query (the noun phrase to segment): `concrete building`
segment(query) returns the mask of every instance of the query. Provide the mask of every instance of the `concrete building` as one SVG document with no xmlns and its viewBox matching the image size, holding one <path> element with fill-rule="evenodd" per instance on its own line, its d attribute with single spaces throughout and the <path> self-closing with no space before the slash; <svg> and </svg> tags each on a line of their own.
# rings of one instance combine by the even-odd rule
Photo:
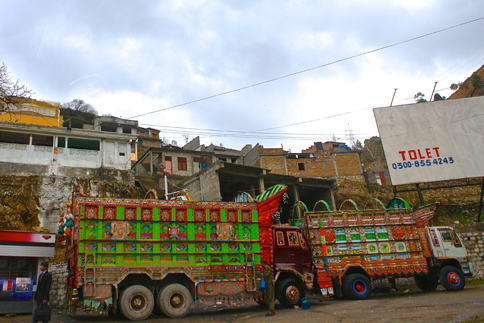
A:
<svg viewBox="0 0 484 323">
<path fill-rule="evenodd" d="M 137 127 L 138 138 L 135 146 L 135 150 L 132 155 L 132 161 L 137 161 L 139 157 L 140 157 L 151 147 L 160 148 L 163 146 L 162 142 L 159 137 L 160 131 L 156 129 L 150 128 Z"/>
<path fill-rule="evenodd" d="M 163 198 L 166 192 L 165 188 L 168 188 L 168 192 L 181 190 L 179 184 L 185 179 L 195 174 L 216 161 L 214 153 L 191 150 L 187 150 L 176 147 L 169 146 L 160 148 L 150 147 L 138 160 L 133 166 L 132 169 L 138 185 L 146 192 L 153 188 Z M 167 181 L 165 186 L 165 176 Z"/>
<path fill-rule="evenodd" d="M 246 154 L 252 150 L 252 145 L 249 144 L 245 146 L 240 150 L 232 149 L 217 145 L 211 144 L 207 146 L 200 144 L 200 139 L 198 136 L 192 140 L 185 145 L 182 149 L 187 150 L 193 150 L 203 152 L 209 152 L 213 153 L 216 159 L 223 162 L 234 163 L 238 164 L 243 165 L 245 164 L 244 159 Z"/>
<path fill-rule="evenodd" d="M 173 146 L 165 146 L 160 148 L 154 147 L 147 147 L 146 151 L 137 161 L 132 168 L 138 185 L 146 192 L 150 190 L 155 190 L 160 197 L 165 197 L 166 191 L 171 192 L 178 191 L 182 188 L 181 183 L 186 179 L 198 173 L 218 161 L 243 165 L 245 154 L 252 149 L 252 145 L 247 145 L 240 151 L 219 146 L 212 145 L 206 146 L 201 144 L 198 136 L 181 148 Z"/>
<path fill-rule="evenodd" d="M 357 176 L 364 179 L 362 166 L 359 152 L 348 150 L 344 143 L 336 142 L 316 142 L 314 145 L 300 153 L 292 153 L 281 148 L 265 148 L 259 145 L 255 146 L 245 157 L 246 165 L 270 169 L 272 173 L 302 177 L 308 177 L 336 179 L 340 177 Z"/>
<path fill-rule="evenodd" d="M 288 191 L 289 199 L 288 203 L 289 209 L 297 201 L 303 201 L 310 209 L 320 200 L 325 200 L 334 210 L 335 204 L 332 190 L 335 184 L 334 180 L 312 178 L 308 178 L 286 175 L 276 174 L 267 169 L 218 161 L 183 181 L 180 185 L 188 192 L 191 198 L 195 200 L 212 201 L 229 201 L 234 200 L 239 193 L 245 192 L 254 197 L 267 188 L 277 184 L 284 184 L 288 186 Z M 287 220 L 289 215 L 287 210 L 283 216 L 283 220 Z"/>
<path fill-rule="evenodd" d="M 44 166 L 52 169 L 66 167 L 91 168 L 109 168 L 127 171 L 131 169 L 130 156 L 131 143 L 136 140 L 137 136 L 129 134 L 109 133 L 76 129 L 70 129 L 37 125 L 0 122 L 0 162 L 2 163 Z"/>
</svg>

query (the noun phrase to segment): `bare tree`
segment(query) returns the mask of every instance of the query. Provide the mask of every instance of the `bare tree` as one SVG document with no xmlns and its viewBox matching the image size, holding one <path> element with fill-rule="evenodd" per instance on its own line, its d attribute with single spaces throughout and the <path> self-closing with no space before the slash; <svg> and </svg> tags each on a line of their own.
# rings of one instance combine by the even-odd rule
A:
<svg viewBox="0 0 484 323">
<path fill-rule="evenodd" d="M 160 139 L 162 146 L 168 146 L 169 144 L 169 139 L 168 139 L 164 136 Z"/>
<path fill-rule="evenodd" d="M 73 101 L 64 103 L 61 104 L 61 108 L 70 109 L 75 110 L 73 111 L 88 113 L 96 115 L 98 114 L 97 110 L 90 104 L 86 103 L 84 100 L 80 99 L 74 99 Z"/>
<path fill-rule="evenodd" d="M 189 133 L 185 133 L 184 135 L 183 133 L 183 138 L 185 139 L 185 143 L 189 143 L 188 142 L 190 138 L 190 134 Z"/>
<path fill-rule="evenodd" d="M 14 81 L 10 73 L 6 64 L 2 62 L 0 69 L 0 111 L 8 111 L 10 106 L 19 104 L 20 102 L 19 98 L 30 99 L 34 92 L 30 89 L 29 89 L 24 85 L 22 85 L 18 79 Z"/>
</svg>

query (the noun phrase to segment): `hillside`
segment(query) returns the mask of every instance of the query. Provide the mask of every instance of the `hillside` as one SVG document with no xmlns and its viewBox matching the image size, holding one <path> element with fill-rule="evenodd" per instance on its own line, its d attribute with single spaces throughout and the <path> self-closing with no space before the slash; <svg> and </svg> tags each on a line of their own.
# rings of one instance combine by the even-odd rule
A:
<svg viewBox="0 0 484 323">
<path fill-rule="evenodd" d="M 484 64 L 468 78 L 463 82 L 461 87 L 447 99 L 455 99 L 473 97 L 480 96 L 484 96 Z M 473 84 L 472 79 L 477 77 L 475 76 L 480 77 L 480 86 L 476 87 Z"/>
</svg>

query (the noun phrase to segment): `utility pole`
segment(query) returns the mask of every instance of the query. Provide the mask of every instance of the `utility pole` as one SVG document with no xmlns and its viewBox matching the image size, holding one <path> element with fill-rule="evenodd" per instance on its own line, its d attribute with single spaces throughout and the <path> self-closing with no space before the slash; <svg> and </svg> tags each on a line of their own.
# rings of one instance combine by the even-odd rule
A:
<svg viewBox="0 0 484 323">
<path fill-rule="evenodd" d="M 429 102 L 431 102 L 435 91 L 436 86 L 438 82 L 437 80 L 434 85 L 434 86 L 431 96 L 429 100 Z"/>
<path fill-rule="evenodd" d="M 391 101 L 390 108 L 392 106 L 396 92 L 398 88 L 395 88 L 393 96 Z"/>
</svg>

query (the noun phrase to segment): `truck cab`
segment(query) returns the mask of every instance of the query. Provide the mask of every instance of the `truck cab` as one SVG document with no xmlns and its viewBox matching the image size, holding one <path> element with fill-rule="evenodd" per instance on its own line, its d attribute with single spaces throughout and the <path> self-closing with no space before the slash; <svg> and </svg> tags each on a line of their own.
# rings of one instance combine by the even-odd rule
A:
<svg viewBox="0 0 484 323">
<path fill-rule="evenodd" d="M 288 307 L 292 307 L 296 305 L 300 305 L 301 301 L 305 294 L 306 289 L 310 290 L 313 288 L 314 276 L 314 268 L 311 249 L 308 241 L 300 228 L 293 226 L 275 226 L 272 228 L 273 234 L 273 264 L 275 276 L 276 297 L 283 306 Z"/>
<path fill-rule="evenodd" d="M 469 263 L 467 252 L 460 238 L 453 228 L 445 226 L 435 226 L 433 227 L 428 227 L 427 231 L 431 241 L 430 246 L 433 256 L 434 264 L 440 266 L 451 265 L 460 269 L 466 275 L 472 275 L 472 267 L 470 261 Z"/>
</svg>

